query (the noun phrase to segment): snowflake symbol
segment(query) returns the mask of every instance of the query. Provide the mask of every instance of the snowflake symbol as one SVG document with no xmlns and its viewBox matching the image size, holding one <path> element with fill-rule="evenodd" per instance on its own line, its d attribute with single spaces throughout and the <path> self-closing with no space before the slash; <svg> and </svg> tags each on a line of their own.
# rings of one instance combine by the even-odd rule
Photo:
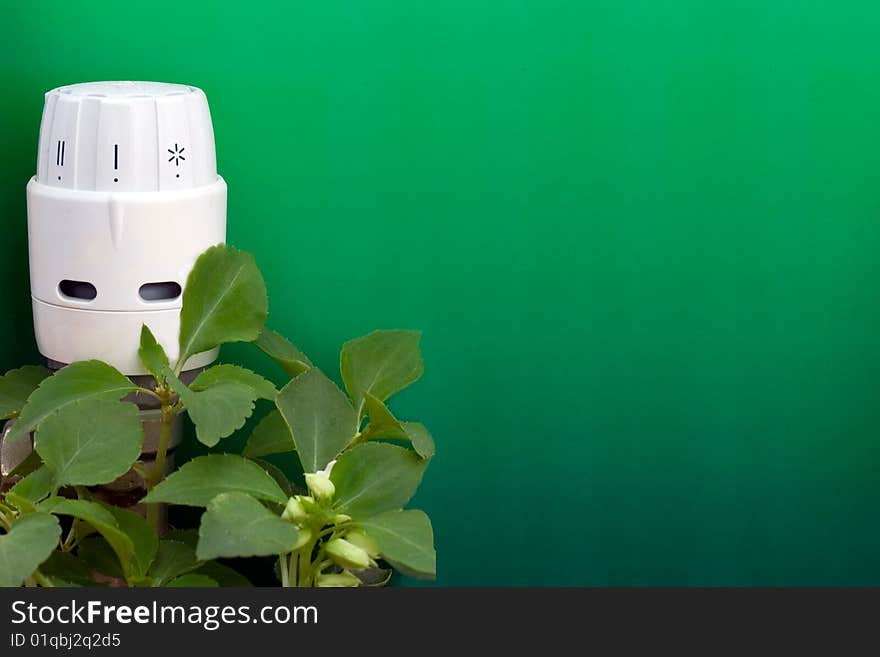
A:
<svg viewBox="0 0 880 657">
<path fill-rule="evenodd" d="M 182 147 L 178 147 L 177 143 L 174 144 L 174 149 L 166 149 L 173 155 L 169 158 L 168 162 L 174 161 L 176 166 L 179 166 L 180 162 L 186 159 L 182 154 L 186 149 Z"/>
</svg>

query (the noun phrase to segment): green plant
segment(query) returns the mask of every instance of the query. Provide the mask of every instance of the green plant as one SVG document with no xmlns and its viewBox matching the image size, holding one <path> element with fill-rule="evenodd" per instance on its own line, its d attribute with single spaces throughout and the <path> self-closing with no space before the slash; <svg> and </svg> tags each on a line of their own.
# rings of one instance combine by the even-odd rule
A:
<svg viewBox="0 0 880 657">
<path fill-rule="evenodd" d="M 8 442 L 35 431 L 35 453 L 17 468 L 23 478 L 0 497 L 0 585 L 93 585 L 110 581 L 132 586 L 212 586 L 248 583 L 217 558 L 278 555 L 276 571 L 283 586 L 351 586 L 386 582 L 391 570 L 379 568 L 382 561 L 406 574 L 430 579 L 436 572 L 431 522 L 422 511 L 403 508 L 416 491 L 435 446 L 424 425 L 397 420 L 385 404 L 390 396 L 417 380 L 424 371 L 417 331 L 377 331 L 344 344 L 339 362 L 346 395 L 285 338 L 265 327 L 267 298 L 264 280 L 251 255 L 220 244 L 200 255 L 184 289 L 178 360 L 173 365 L 148 328 L 143 326 L 139 356 L 156 385 L 141 387 L 106 363 L 97 360 L 76 362 L 51 375 L 42 367 L 24 367 L 0 377 L 0 419 L 15 418 Z M 276 404 L 250 434 L 243 455 L 215 453 L 195 458 L 165 479 L 165 462 L 172 424 L 177 416 L 187 411 L 200 442 L 211 449 L 243 427 L 260 399 Z M 187 386 L 179 378 L 185 363 L 193 355 L 236 341 L 253 343 L 281 366 L 291 379 L 280 391 L 263 376 L 231 364 L 218 364 L 203 371 Z M 96 500 L 89 487 L 110 483 L 133 468 L 144 478 L 146 517 Z M 162 422 L 156 462 L 151 468 L 137 460 L 142 451 L 143 431 L 137 406 L 121 400 L 132 392 L 153 397 L 160 403 Z M 163 503 L 205 507 L 198 531 L 173 531 L 159 538 L 157 506 Z M 296 451 L 306 475 L 293 483 L 279 469 L 262 459 L 268 455 Z"/>
</svg>

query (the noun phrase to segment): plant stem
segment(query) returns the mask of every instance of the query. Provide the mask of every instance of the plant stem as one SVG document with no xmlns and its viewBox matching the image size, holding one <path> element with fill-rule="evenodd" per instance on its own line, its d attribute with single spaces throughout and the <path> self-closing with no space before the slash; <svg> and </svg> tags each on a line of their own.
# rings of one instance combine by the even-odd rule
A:
<svg viewBox="0 0 880 657">
<path fill-rule="evenodd" d="M 328 528 L 320 532 L 316 538 L 320 539 L 328 535 L 333 534 L 338 531 L 350 527 L 353 523 L 349 522 L 345 522 Z"/>
<path fill-rule="evenodd" d="M 311 568 L 309 574 L 309 578 L 312 583 L 314 582 L 323 569 L 324 565 L 324 561 L 325 551 L 323 545 L 319 550 Z"/>
<path fill-rule="evenodd" d="M 281 576 L 281 581 L 282 587 L 286 588 L 290 586 L 289 579 L 289 571 L 287 555 L 282 553 L 279 557 L 279 568 Z"/>
<path fill-rule="evenodd" d="M 33 579 L 42 587 L 47 588 L 54 588 L 54 584 L 44 575 L 37 569 L 32 575 Z"/>
<path fill-rule="evenodd" d="M 146 506 L 146 519 L 148 524 L 158 533 L 159 527 L 159 510 L 158 503 L 148 503 Z"/>
<path fill-rule="evenodd" d="M 299 562 L 298 572 L 298 586 L 303 587 L 307 587 L 312 586 L 312 567 L 311 555 L 317 542 L 317 538 L 306 545 L 302 551 L 302 557 Z M 324 548 L 318 554 L 319 560 Z"/>
<path fill-rule="evenodd" d="M 372 425 L 368 425 L 367 427 L 355 434 L 345 449 L 350 449 L 358 445 L 368 441 L 372 436 Z"/>
<path fill-rule="evenodd" d="M 171 427 L 174 420 L 174 415 L 166 410 L 169 410 L 163 407 L 162 412 L 162 421 L 160 431 L 159 441 L 154 466 L 147 483 L 148 490 L 151 490 L 163 479 L 168 446 L 170 441 Z"/>
<path fill-rule="evenodd" d="M 0 526 L 1 524 L 8 533 L 11 529 L 11 520 L 0 510 Z"/>
<path fill-rule="evenodd" d="M 300 556 L 298 552 L 293 552 L 289 554 L 288 571 L 292 573 L 293 579 L 292 586 L 299 586 L 298 569 L 298 565 Z"/>
<path fill-rule="evenodd" d="M 153 397 L 154 398 L 161 401 L 162 397 L 156 392 L 147 388 L 140 387 L 135 391 L 138 393 Z"/>
<path fill-rule="evenodd" d="M 170 406 L 162 405 L 162 419 L 159 439 L 154 467 L 145 482 L 149 492 L 164 478 L 167 453 L 171 434 L 171 428 L 177 413 Z M 159 503 L 147 504 L 147 519 L 150 525 L 158 532 L 159 528 Z"/>
<path fill-rule="evenodd" d="M 76 536 L 75 527 L 72 525 L 70 529 L 66 538 L 60 547 L 63 552 L 68 552 L 72 550 L 76 543 Z"/>
</svg>

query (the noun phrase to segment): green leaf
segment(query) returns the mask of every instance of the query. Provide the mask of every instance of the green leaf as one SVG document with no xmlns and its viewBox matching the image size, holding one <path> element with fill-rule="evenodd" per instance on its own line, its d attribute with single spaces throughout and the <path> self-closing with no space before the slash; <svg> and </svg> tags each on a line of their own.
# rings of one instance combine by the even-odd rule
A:
<svg viewBox="0 0 880 657">
<path fill-rule="evenodd" d="M 186 544 L 194 550 L 197 544 L 198 538 L 198 533 L 197 529 L 173 529 L 164 534 L 164 539 L 178 542 Z"/>
<path fill-rule="evenodd" d="M 320 370 L 313 368 L 291 381 L 279 394 L 275 401 L 291 432 L 304 472 L 314 472 L 323 468 L 347 446 L 357 431 L 357 415 L 346 396 Z"/>
<path fill-rule="evenodd" d="M 219 585 L 215 579 L 203 574 L 189 573 L 171 581 L 165 586 L 171 588 L 201 588 L 218 587 Z"/>
<path fill-rule="evenodd" d="M 202 517 L 199 533 L 198 558 L 204 560 L 222 557 L 243 557 L 277 555 L 291 550 L 296 543 L 299 535 L 295 526 L 269 511 L 255 498 L 239 491 L 219 495 L 211 501 Z"/>
<path fill-rule="evenodd" d="M 384 403 L 369 393 L 364 395 L 365 409 L 370 421 L 365 433 L 371 438 L 385 438 L 405 440 L 410 441 L 416 451 L 423 459 L 430 459 L 435 453 L 435 447 L 433 439 L 430 433 L 423 424 L 411 422 L 402 422 L 396 419 Z"/>
<path fill-rule="evenodd" d="M 180 398 L 196 428 L 197 439 L 203 444 L 209 447 L 215 446 L 221 439 L 229 436 L 242 427 L 253 412 L 258 394 L 252 387 L 236 382 L 220 383 L 199 392 L 193 391 L 169 371 L 166 377 L 171 387 Z"/>
<path fill-rule="evenodd" d="M 104 508 L 112 514 L 121 530 L 130 538 L 134 547 L 132 563 L 132 570 L 134 577 L 139 578 L 146 575 L 157 553 L 159 540 L 155 531 L 147 522 L 144 517 L 132 511 L 109 505 L 103 504 Z"/>
<path fill-rule="evenodd" d="M 107 577 L 121 580 L 125 580 L 125 575 L 122 570 L 118 555 L 103 536 L 88 536 L 78 541 L 77 557 L 85 563 L 89 569 Z"/>
<path fill-rule="evenodd" d="M 120 527 L 115 517 L 103 506 L 92 501 L 52 497 L 39 505 L 42 510 L 58 515 L 68 515 L 88 523 L 103 536 L 115 552 L 121 566 L 124 575 L 128 580 L 135 572 L 133 562 L 135 547 L 132 540 Z"/>
<path fill-rule="evenodd" d="M 12 494 L 17 499 L 23 499 L 33 503 L 36 503 L 48 496 L 57 484 L 55 474 L 50 467 L 44 465 L 39 468 L 24 478 L 12 487 L 6 495 Z"/>
<path fill-rule="evenodd" d="M 46 418 L 38 428 L 35 441 L 35 449 L 46 464 L 54 470 L 57 485 L 96 485 L 109 483 L 128 471 L 141 454 L 144 436 L 137 405 L 129 403 L 97 399 L 70 403 Z"/>
<path fill-rule="evenodd" d="M 360 410 L 362 406 L 364 394 L 368 392 L 382 401 L 419 379 L 423 373 L 424 367 L 419 345 L 421 333 L 417 331 L 399 330 L 384 330 L 373 332 L 365 336 L 346 342 L 343 346 L 340 358 L 340 368 L 344 384 L 351 398 Z"/>
<path fill-rule="evenodd" d="M 92 577 L 88 563 L 69 553 L 56 550 L 52 552 L 50 558 L 40 566 L 40 572 L 51 580 L 56 587 L 79 586 L 100 586 Z"/>
<path fill-rule="evenodd" d="M 413 451 L 385 443 L 364 443 L 342 454 L 334 465 L 330 477 L 335 486 L 334 508 L 357 519 L 370 517 L 382 512 L 402 508 L 414 494 L 420 482 L 427 462 L 423 460 Z"/>
<path fill-rule="evenodd" d="M 231 364 L 221 364 L 202 371 L 190 385 L 191 390 L 200 391 L 219 385 L 230 383 L 238 383 L 252 388 L 259 399 L 274 400 L 277 392 L 274 384 L 250 370 Z"/>
<path fill-rule="evenodd" d="M 266 471 L 276 482 L 287 497 L 294 495 L 294 487 L 283 471 L 278 467 L 268 461 L 256 458 L 251 459 L 251 460 Z"/>
<path fill-rule="evenodd" d="M 252 458 L 273 454 L 295 451 L 296 447 L 289 427 L 277 408 L 261 419 L 251 434 L 244 448 L 243 455 Z"/>
<path fill-rule="evenodd" d="M 223 454 L 212 454 L 193 459 L 154 488 L 142 501 L 149 503 L 161 502 L 194 506 L 206 506 L 217 495 L 232 491 L 244 492 L 256 498 L 285 504 L 288 498 L 271 476 L 257 464 L 240 456 Z"/>
<path fill-rule="evenodd" d="M 415 577 L 432 579 L 436 577 L 436 557 L 432 527 L 429 517 L 421 510 L 395 510 L 382 513 L 357 523 L 377 545 L 381 556 L 399 571 Z"/>
<path fill-rule="evenodd" d="M 148 326 L 144 324 L 141 331 L 140 346 L 138 353 L 141 362 L 145 369 L 159 382 L 163 377 L 165 372 L 170 366 L 168 357 L 164 349 L 158 342 Z"/>
<path fill-rule="evenodd" d="M 192 573 L 206 576 L 217 582 L 220 587 L 251 587 L 253 586 L 248 579 L 233 569 L 225 565 L 215 561 L 209 561 Z"/>
<path fill-rule="evenodd" d="M 24 579 L 30 576 L 51 554 L 57 545 L 62 530 L 57 518 L 45 513 L 31 513 L 20 518 L 13 526 L 10 532 L 0 536 L 0 587 L 16 587 L 21 585 Z"/>
<path fill-rule="evenodd" d="M 107 364 L 96 360 L 74 362 L 44 380 L 29 398 L 22 410 L 17 423 L 7 437 L 7 441 L 13 441 L 30 432 L 49 415 L 79 401 L 94 400 L 116 401 L 136 390 L 136 386 L 129 379 Z"/>
<path fill-rule="evenodd" d="M 264 327 L 254 344 L 266 354 L 273 359 L 292 377 L 296 377 L 313 367 L 311 361 L 291 343 L 287 339 L 271 329 Z"/>
<path fill-rule="evenodd" d="M 433 438 L 428 430 L 423 424 L 416 422 L 402 422 L 401 425 L 416 452 L 424 459 L 429 459 L 433 457 L 435 453 L 435 446 Z"/>
<path fill-rule="evenodd" d="M 28 366 L 12 370 L 0 378 L 0 419 L 7 419 L 17 416 L 28 398 L 43 380 L 49 375 L 49 371 L 44 367 L 38 366 Z"/>
<path fill-rule="evenodd" d="M 223 343 L 241 341 L 250 342 L 257 338 L 267 317 L 268 305 L 265 283 L 252 255 L 226 245 L 220 244 L 205 251 L 197 260 L 188 278 L 183 296 L 179 341 L 180 345 L 180 358 L 177 365 L 178 371 L 191 356 L 215 348 Z"/>
<path fill-rule="evenodd" d="M 157 554 L 148 574 L 152 578 L 154 586 L 162 586 L 173 579 L 198 568 L 202 564 L 196 557 L 194 549 L 185 543 L 172 540 L 163 540 L 159 542 Z"/>
</svg>

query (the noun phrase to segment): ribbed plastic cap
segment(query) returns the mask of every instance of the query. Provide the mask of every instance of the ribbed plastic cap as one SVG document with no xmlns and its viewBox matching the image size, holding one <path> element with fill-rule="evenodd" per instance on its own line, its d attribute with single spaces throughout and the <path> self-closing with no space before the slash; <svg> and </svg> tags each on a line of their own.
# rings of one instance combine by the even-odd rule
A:
<svg viewBox="0 0 880 657">
<path fill-rule="evenodd" d="M 47 93 L 41 126 L 36 181 L 46 185 L 86 191 L 144 192 L 186 189 L 214 183 L 217 178 L 216 157 L 212 122 L 206 96 L 199 88 L 183 85 L 149 82 L 91 82 L 57 88 Z"/>
</svg>

